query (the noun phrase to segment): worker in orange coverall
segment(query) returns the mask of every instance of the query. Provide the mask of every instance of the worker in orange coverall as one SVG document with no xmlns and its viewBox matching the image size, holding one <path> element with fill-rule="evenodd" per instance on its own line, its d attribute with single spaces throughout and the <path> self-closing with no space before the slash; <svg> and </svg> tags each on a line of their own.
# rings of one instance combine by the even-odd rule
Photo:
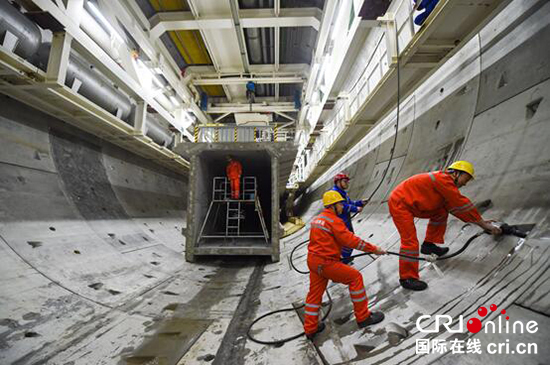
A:
<svg viewBox="0 0 550 365">
<path fill-rule="evenodd" d="M 231 198 L 237 200 L 235 199 L 239 199 L 240 180 L 242 173 L 242 166 L 240 162 L 236 160 L 234 160 L 232 156 L 227 156 L 228 164 L 226 168 L 226 172 L 227 176 L 230 181 L 231 191 Z"/>
<path fill-rule="evenodd" d="M 388 201 L 389 210 L 401 238 L 400 254 L 419 257 L 419 243 L 413 218 L 424 218 L 429 219 L 425 240 L 422 245 L 421 252 L 428 255 L 434 254 L 438 256 L 446 255 L 450 248 L 438 246 L 443 243 L 449 213 L 466 222 L 474 223 L 492 234 L 500 234 L 501 230 L 489 221 L 483 220 L 473 203 L 459 192 L 459 188 L 465 186 L 474 176 L 474 168 L 472 164 L 466 161 L 457 161 L 449 166 L 446 171 L 438 171 L 414 175 L 399 184 L 392 192 Z M 419 291 L 426 289 L 428 285 L 423 281 L 419 280 L 419 264 L 418 260 L 400 257 L 399 266 L 400 282 L 401 286 L 407 289 Z"/>
<path fill-rule="evenodd" d="M 345 199 L 337 192 L 332 190 L 323 194 L 323 203 L 325 207 L 321 214 L 315 217 L 311 223 L 310 240 L 308 247 L 307 263 L 310 271 L 310 286 L 305 305 L 305 317 L 304 328 L 307 338 L 312 340 L 316 334 L 324 330 L 325 324 L 319 321 L 322 298 L 329 280 L 347 285 L 349 289 L 356 320 L 360 328 L 381 322 L 384 318 L 383 312 L 370 312 L 368 308 L 368 301 L 361 273 L 354 268 L 341 262 L 340 258 L 342 247 L 346 246 L 355 249 L 380 255 L 387 254 L 384 250 L 363 240 L 349 231 L 344 222 L 337 214 L 342 214 Z"/>
</svg>

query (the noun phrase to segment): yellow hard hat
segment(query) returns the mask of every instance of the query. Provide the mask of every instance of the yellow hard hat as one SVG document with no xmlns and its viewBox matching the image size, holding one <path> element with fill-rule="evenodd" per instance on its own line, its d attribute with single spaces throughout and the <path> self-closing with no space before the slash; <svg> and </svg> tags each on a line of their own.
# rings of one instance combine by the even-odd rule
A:
<svg viewBox="0 0 550 365">
<path fill-rule="evenodd" d="M 345 200 L 341 195 L 341 194 L 336 191 L 332 190 L 328 191 L 323 194 L 323 205 L 326 207 L 331 205 Z"/>
<path fill-rule="evenodd" d="M 474 177 L 474 168 L 473 164 L 467 161 L 456 161 L 449 166 L 448 169 L 465 172 L 469 174 L 473 179 Z"/>
</svg>

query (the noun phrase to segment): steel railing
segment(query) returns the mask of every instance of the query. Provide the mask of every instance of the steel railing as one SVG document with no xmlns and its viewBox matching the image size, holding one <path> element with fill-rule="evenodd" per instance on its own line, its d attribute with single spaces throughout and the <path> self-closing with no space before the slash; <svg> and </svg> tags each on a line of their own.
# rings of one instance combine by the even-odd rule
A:
<svg viewBox="0 0 550 365">
<path fill-rule="evenodd" d="M 272 126 L 252 126 L 248 127 L 232 125 L 233 126 L 223 125 L 217 126 L 219 125 L 207 126 L 196 126 L 194 132 L 194 142 L 198 143 L 237 142 L 283 142 L 293 140 L 293 132 L 280 128 L 276 125 Z"/>
</svg>

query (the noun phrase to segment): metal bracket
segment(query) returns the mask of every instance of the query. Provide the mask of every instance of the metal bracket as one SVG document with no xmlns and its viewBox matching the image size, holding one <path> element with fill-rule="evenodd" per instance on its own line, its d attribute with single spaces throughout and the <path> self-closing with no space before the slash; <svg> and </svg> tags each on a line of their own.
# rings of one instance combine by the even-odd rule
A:
<svg viewBox="0 0 550 365">
<path fill-rule="evenodd" d="M 19 38 L 17 36 L 10 32 L 6 30 L 6 31 L 3 42 L 2 43 L 3 47 L 4 47 L 11 52 L 14 52 L 19 42 Z"/>
<path fill-rule="evenodd" d="M 71 48 L 72 36 L 64 32 L 60 32 L 58 33 L 54 33 L 51 45 L 51 49 L 47 66 L 46 77 L 46 82 L 56 83 L 63 86 L 65 83 Z"/>
<path fill-rule="evenodd" d="M 147 109 L 147 103 L 141 101 L 137 103 L 135 111 L 134 122 L 134 127 L 136 131 L 144 135 L 145 135 L 146 127 L 147 119 L 146 121 Z"/>
<path fill-rule="evenodd" d="M 388 12 L 383 16 L 376 19 L 385 27 L 385 36 L 387 48 L 388 64 L 394 67 L 397 63 L 398 54 L 397 49 L 397 28 L 395 18 L 395 14 Z"/>
<path fill-rule="evenodd" d="M 75 77 L 75 78 L 71 87 L 71 91 L 72 90 L 77 93 L 80 88 L 82 84 L 82 81 L 79 79 Z"/>
</svg>

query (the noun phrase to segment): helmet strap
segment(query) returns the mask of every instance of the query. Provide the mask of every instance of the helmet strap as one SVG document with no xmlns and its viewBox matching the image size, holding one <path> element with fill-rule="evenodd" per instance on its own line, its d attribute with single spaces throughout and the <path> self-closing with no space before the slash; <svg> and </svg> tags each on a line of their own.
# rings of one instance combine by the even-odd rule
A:
<svg viewBox="0 0 550 365">
<path fill-rule="evenodd" d="M 461 175 L 463 172 L 461 171 L 453 170 L 454 177 L 453 178 L 455 185 L 459 186 L 458 185 L 458 180 Z"/>
</svg>

